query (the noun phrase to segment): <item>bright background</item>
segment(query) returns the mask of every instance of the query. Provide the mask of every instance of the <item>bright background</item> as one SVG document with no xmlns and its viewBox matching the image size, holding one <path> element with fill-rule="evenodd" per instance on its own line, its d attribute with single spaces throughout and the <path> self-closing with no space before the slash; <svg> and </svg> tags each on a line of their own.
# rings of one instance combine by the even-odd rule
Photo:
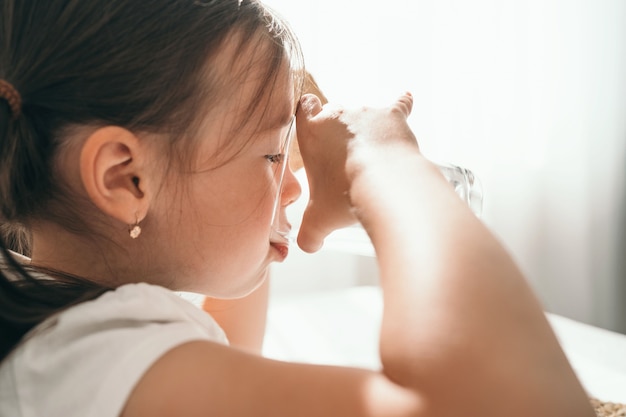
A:
<svg viewBox="0 0 626 417">
<path fill-rule="evenodd" d="M 626 174 L 626 0 L 360 0 L 266 0 L 291 22 L 303 45 L 307 66 L 329 99 L 350 106 L 387 104 L 407 89 L 415 95 L 415 106 L 410 120 L 425 155 L 437 161 L 450 162 L 470 169 L 481 179 L 485 195 L 482 219 L 494 231 L 518 262 L 542 300 L 547 311 L 626 333 Z M 370 258 L 328 250 L 312 257 L 292 250 L 291 259 L 274 269 L 274 291 L 306 291 L 371 282 L 376 263 Z"/>
</svg>

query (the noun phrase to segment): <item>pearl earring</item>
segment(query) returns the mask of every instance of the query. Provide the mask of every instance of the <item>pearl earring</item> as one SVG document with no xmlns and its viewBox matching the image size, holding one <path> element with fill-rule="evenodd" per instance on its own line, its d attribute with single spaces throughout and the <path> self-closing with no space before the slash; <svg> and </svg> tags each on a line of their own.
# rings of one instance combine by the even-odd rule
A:
<svg viewBox="0 0 626 417">
<path fill-rule="evenodd" d="M 132 239 L 134 239 L 138 238 L 142 231 L 141 227 L 139 226 L 139 222 L 140 221 L 136 220 L 135 224 L 130 226 L 129 229 L 129 234 Z"/>
</svg>

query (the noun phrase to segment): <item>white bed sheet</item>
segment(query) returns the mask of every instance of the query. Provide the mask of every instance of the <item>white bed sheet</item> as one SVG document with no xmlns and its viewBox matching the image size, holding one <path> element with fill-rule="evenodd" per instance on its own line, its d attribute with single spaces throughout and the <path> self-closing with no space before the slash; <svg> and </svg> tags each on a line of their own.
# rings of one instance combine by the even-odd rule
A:
<svg viewBox="0 0 626 417">
<path fill-rule="evenodd" d="M 266 356 L 277 359 L 310 363 L 353 366 L 375 369 L 380 367 L 378 352 L 378 332 L 381 320 L 382 300 L 379 288 L 364 286 L 301 295 L 275 296 L 271 298 L 264 352 Z M 554 315 L 547 315 L 567 356 L 590 396 L 606 401 L 626 403 L 626 336 Z"/>
</svg>

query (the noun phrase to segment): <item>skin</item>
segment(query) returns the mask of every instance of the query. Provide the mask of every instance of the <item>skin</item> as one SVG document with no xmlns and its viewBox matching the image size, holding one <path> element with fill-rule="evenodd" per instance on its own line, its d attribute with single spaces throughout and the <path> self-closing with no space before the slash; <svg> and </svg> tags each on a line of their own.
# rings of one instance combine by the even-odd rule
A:
<svg viewBox="0 0 626 417">
<path fill-rule="evenodd" d="M 257 289 L 247 296 L 235 299 L 222 299 L 206 296 L 201 307 L 209 313 L 226 333 L 230 346 L 240 348 L 252 353 L 261 354 L 262 350 L 267 320 L 267 313 L 269 298 L 269 270 L 268 276 L 262 284 Z"/>
<path fill-rule="evenodd" d="M 142 281 L 164 286 L 179 291 L 192 291 L 223 299 L 245 297 L 263 284 L 270 263 L 284 259 L 270 240 L 270 220 L 277 191 L 276 164 L 266 157 L 280 153 L 295 107 L 292 81 L 285 65 L 278 77 L 276 92 L 259 105 L 269 111 L 254 115 L 247 124 L 241 126 L 241 104 L 253 100 L 258 81 L 256 75 L 249 77 L 215 109 L 207 112 L 197 136 L 199 143 L 189 171 L 164 176 L 167 154 L 159 138 L 140 137 L 121 127 L 107 126 L 90 131 L 85 127 L 75 136 L 86 135 L 85 139 L 74 138 L 74 142 L 59 159 L 59 165 L 68 170 L 63 175 L 75 193 L 88 200 L 106 224 L 100 231 L 104 238 L 81 237 L 42 221 L 34 229 L 32 263 L 61 270 L 110 285 Z M 302 189 L 289 169 L 285 175 L 281 197 L 281 221 L 287 223 L 283 209 L 298 198 Z M 236 49 L 236 41 L 225 45 L 221 69 L 226 77 Z M 126 229 L 138 220 L 142 227 L 141 239 L 130 240 Z M 250 63 L 243 58 L 235 64 L 245 67 Z"/>
<path fill-rule="evenodd" d="M 380 339 L 381 371 L 287 363 L 270 360 L 244 350 L 202 341 L 187 343 L 168 351 L 144 375 L 131 394 L 121 416 L 363 416 L 453 416 L 510 417 L 594 416 L 593 411 L 547 322 L 539 305 L 516 265 L 497 240 L 458 198 L 436 168 L 421 155 L 418 145 L 406 122 L 413 100 L 406 94 L 386 108 L 352 110 L 322 105 L 316 96 L 302 97 L 297 112 L 298 142 L 311 187 L 311 200 L 304 217 L 298 241 L 305 250 L 315 251 L 330 230 L 360 220 L 376 247 L 385 305 Z M 218 143 L 228 138 L 250 144 L 222 165 L 185 178 L 186 192 L 179 192 L 180 179 L 163 178 L 159 147 L 115 126 L 97 129 L 73 153 L 68 149 L 68 169 L 80 172 L 80 190 L 119 233 L 111 236 L 136 259 L 134 263 L 115 257 L 115 248 L 107 251 L 109 266 L 121 282 L 132 282 L 140 270 L 145 280 L 159 284 L 171 273 L 175 279 L 170 287 L 204 291 L 219 298 L 245 296 L 260 288 L 270 263 L 282 259 L 268 239 L 275 182 L 272 168 L 262 156 L 276 151 L 284 127 L 269 128 L 251 142 L 248 135 L 233 136 L 230 127 L 236 123 L 240 105 L 254 89 L 255 72 L 251 70 L 249 82 L 240 83 L 235 98 L 207 115 L 202 136 L 207 138 L 198 153 L 198 161 L 209 163 Z M 65 249 L 51 247 L 60 237 L 45 234 L 43 224 L 36 239 L 48 258 L 34 257 L 34 261 L 54 263 L 73 258 Z M 268 98 L 268 109 L 293 111 L 289 83 Z M 122 240 L 121 231 L 138 219 L 143 223 L 147 239 Z M 300 193 L 296 180 L 288 172 L 281 202 L 287 206 Z M 92 261 L 102 261 L 94 247 L 81 251 Z M 227 46 L 220 56 L 226 69 L 233 53 Z M 76 261 L 72 272 L 88 272 L 82 262 Z M 70 235 L 70 248 L 81 243 Z M 95 278 L 108 276 L 99 270 Z"/>
<path fill-rule="evenodd" d="M 254 353 L 261 354 L 266 326 L 269 297 L 269 275 L 263 284 L 249 295 L 244 297 L 233 299 L 220 299 L 212 297 L 205 297 L 202 306 L 218 323 L 225 332 L 231 345 Z M 311 75 L 307 73 L 303 89 L 304 93 L 313 94 L 319 98 L 322 104 L 326 104 L 328 101 Z M 289 166 L 292 171 L 296 171 L 304 166 L 296 139 L 289 150 Z"/>
<path fill-rule="evenodd" d="M 315 187 L 320 204 L 308 207 L 309 217 L 301 232 L 314 249 L 326 231 L 355 217 L 362 221 L 378 252 L 385 305 L 380 343 L 382 369 L 378 372 L 355 369 L 276 362 L 239 350 L 204 342 L 191 342 L 170 351 L 148 371 L 131 396 L 123 415 L 326 416 L 516 416 L 593 416 L 593 410 L 557 342 L 535 298 L 514 263 L 495 238 L 456 196 L 435 166 L 421 156 L 416 141 L 405 123 L 413 101 L 406 95 L 389 108 L 351 111 L 335 107 L 322 108 L 317 98 L 308 95 L 301 100 L 298 116 L 299 142 L 307 171 L 342 178 L 334 182 L 314 175 L 310 184 L 348 184 L 348 198 L 340 186 L 332 190 Z M 311 224 L 311 219 L 325 219 L 328 224 Z M 395 164 L 390 168 L 387 158 L 393 158 Z M 336 200 L 324 205 L 324 199 Z M 311 164 L 323 165 L 314 170 Z M 344 213 L 335 212 L 343 206 Z"/>
</svg>

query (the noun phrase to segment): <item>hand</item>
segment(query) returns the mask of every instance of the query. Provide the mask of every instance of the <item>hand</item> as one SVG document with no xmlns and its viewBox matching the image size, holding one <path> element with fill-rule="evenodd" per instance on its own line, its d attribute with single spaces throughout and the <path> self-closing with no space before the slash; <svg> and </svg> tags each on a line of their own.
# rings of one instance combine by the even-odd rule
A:
<svg viewBox="0 0 626 417">
<path fill-rule="evenodd" d="M 298 244 L 305 252 L 314 252 L 320 249 L 326 236 L 335 230 L 357 222 L 349 196 L 351 181 L 377 159 L 384 158 L 385 150 L 398 145 L 404 147 L 408 146 L 418 151 L 417 142 L 406 121 L 412 107 L 413 100 L 409 94 L 403 95 L 392 106 L 380 109 L 364 108 L 357 110 L 349 110 L 329 105 L 323 106 L 316 96 L 308 94 L 302 97 L 297 112 L 297 122 L 298 142 L 309 184 L 310 199 L 304 214 L 298 238 Z"/>
</svg>

